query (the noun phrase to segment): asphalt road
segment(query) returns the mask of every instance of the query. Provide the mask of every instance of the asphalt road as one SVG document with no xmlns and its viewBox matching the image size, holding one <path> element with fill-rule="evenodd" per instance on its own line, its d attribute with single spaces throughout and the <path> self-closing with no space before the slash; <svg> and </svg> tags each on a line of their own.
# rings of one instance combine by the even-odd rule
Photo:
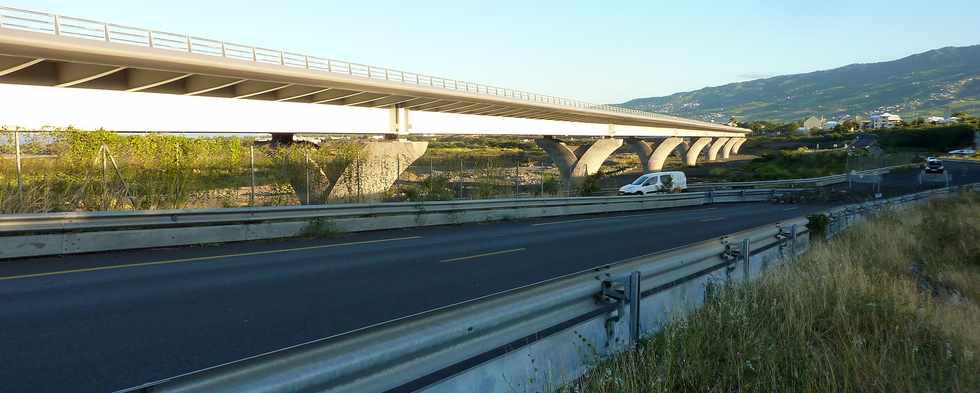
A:
<svg viewBox="0 0 980 393">
<path fill-rule="evenodd" d="M 581 270 L 823 210 L 829 206 L 752 203 L 600 215 L 560 217 L 538 220 L 383 231 L 348 235 L 328 240 L 299 239 L 104 253 L 0 262 L 0 392 L 102 392 L 111 391 L 223 363 Z M 980 168 L 948 163 L 955 183 L 980 181 Z M 915 190 L 915 174 L 897 173 L 886 177 L 886 189 Z"/>
</svg>

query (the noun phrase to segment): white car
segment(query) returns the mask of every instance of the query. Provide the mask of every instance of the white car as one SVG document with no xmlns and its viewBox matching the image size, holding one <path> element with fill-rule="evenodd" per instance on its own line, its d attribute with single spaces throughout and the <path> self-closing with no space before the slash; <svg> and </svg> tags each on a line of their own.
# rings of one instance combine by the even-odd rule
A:
<svg viewBox="0 0 980 393">
<path fill-rule="evenodd" d="M 977 151 L 975 149 L 969 148 L 962 148 L 964 149 L 959 149 L 951 151 L 947 154 L 956 155 L 962 155 L 969 156 L 976 155 Z"/>
<path fill-rule="evenodd" d="M 652 193 L 661 192 L 686 191 L 687 187 L 686 177 L 684 172 L 674 171 L 668 172 L 656 172 L 642 175 L 630 184 L 624 186 L 619 189 L 619 195 L 644 195 Z"/>
</svg>

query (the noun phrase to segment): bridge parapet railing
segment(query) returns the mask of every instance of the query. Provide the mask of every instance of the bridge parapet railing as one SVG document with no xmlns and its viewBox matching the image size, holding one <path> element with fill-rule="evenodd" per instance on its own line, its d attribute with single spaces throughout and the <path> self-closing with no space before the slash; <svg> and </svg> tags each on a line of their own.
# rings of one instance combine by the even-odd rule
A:
<svg viewBox="0 0 980 393">
<path fill-rule="evenodd" d="M 262 48 L 181 34 L 158 31 L 86 19 L 9 7 L 0 6 L 0 29 L 12 29 L 80 39 L 93 40 L 185 52 L 202 55 L 222 57 L 230 59 L 346 75 L 352 77 L 377 80 L 471 93 L 564 107 L 625 114 L 655 119 L 669 120 L 691 124 L 708 123 L 667 115 L 648 112 L 612 105 L 599 105 L 576 100 L 509 89 L 381 67 L 321 58 L 280 50 Z"/>
</svg>

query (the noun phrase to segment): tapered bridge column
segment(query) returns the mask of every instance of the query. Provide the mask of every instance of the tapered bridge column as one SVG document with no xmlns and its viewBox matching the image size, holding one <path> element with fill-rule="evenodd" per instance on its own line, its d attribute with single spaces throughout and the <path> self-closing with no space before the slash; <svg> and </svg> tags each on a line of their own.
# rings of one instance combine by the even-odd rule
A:
<svg viewBox="0 0 980 393">
<path fill-rule="evenodd" d="M 330 201 L 347 202 L 379 200 L 398 178 L 402 172 L 425 153 L 429 142 L 415 142 L 403 140 L 386 140 L 374 142 L 364 142 L 357 145 L 356 151 L 346 152 L 343 158 L 339 158 L 330 163 L 319 163 L 312 160 L 308 162 L 298 162 L 290 177 L 290 182 L 301 203 L 320 204 Z"/>
<path fill-rule="evenodd" d="M 654 150 L 652 143 L 635 138 L 631 138 L 626 141 L 631 150 L 638 155 L 644 172 L 648 173 L 662 170 L 666 160 L 673 151 L 685 141 L 681 138 L 677 137 L 671 137 L 665 139 L 659 143 Z"/>
<path fill-rule="evenodd" d="M 729 139 L 722 148 L 721 152 L 722 154 L 722 159 L 728 159 L 734 147 L 741 138 L 729 138 Z"/>
<path fill-rule="evenodd" d="M 734 154 L 738 154 L 740 150 L 740 148 L 747 140 L 747 138 L 738 138 L 737 141 L 733 147 L 731 152 Z"/>
<path fill-rule="evenodd" d="M 536 140 L 537 145 L 547 152 L 551 159 L 559 168 L 563 182 L 577 188 L 583 184 L 586 177 L 598 172 L 603 162 L 616 150 L 623 145 L 623 140 L 610 138 L 598 139 L 591 144 L 572 147 L 568 146 L 563 142 L 552 137 L 546 137 Z"/>
<path fill-rule="evenodd" d="M 717 160 L 719 152 L 728 141 L 731 138 L 717 138 L 711 145 L 709 149 L 708 156 L 708 161 L 713 161 Z"/>
<path fill-rule="evenodd" d="M 696 166 L 697 160 L 701 155 L 703 149 L 711 143 L 712 138 L 703 137 L 705 138 L 699 138 L 691 145 L 686 154 L 685 160 L 687 166 L 692 167 Z"/>
</svg>

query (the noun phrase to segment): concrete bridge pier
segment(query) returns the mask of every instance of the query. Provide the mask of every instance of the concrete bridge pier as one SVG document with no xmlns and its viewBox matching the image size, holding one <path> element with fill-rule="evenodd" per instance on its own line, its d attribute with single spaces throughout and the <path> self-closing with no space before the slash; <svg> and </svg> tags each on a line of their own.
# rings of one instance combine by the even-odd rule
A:
<svg viewBox="0 0 980 393">
<path fill-rule="evenodd" d="M 574 188 L 580 187 L 584 182 L 587 176 L 597 173 L 606 159 L 623 144 L 623 140 L 611 138 L 598 139 L 589 144 L 571 147 L 553 137 L 547 136 L 535 141 L 537 145 L 547 152 L 552 161 L 559 167 L 563 183 Z"/>
<path fill-rule="evenodd" d="M 271 144 L 280 146 L 285 145 L 289 145 L 293 143 L 294 134 L 290 133 L 271 133 Z"/>
<path fill-rule="evenodd" d="M 716 161 L 718 158 L 718 154 L 721 149 L 725 146 L 730 138 L 718 138 L 713 142 L 709 148 L 708 155 L 708 161 Z"/>
<path fill-rule="evenodd" d="M 687 150 L 685 157 L 685 162 L 688 167 L 693 167 L 697 165 L 697 161 L 705 147 L 711 144 L 712 138 L 706 137 L 702 137 L 694 141 Z"/>
<path fill-rule="evenodd" d="M 729 138 L 727 142 L 724 145 L 721 150 L 721 159 L 729 159 L 735 145 L 739 142 L 740 138 Z"/>
<path fill-rule="evenodd" d="M 290 174 L 290 182 L 301 203 L 320 204 L 332 201 L 343 202 L 378 201 L 408 167 L 425 153 L 428 143 L 397 140 L 361 142 L 350 151 L 346 151 L 328 162 L 297 162 Z M 309 172 L 310 179 L 306 178 Z"/>
<path fill-rule="evenodd" d="M 426 152 L 428 142 L 416 142 L 404 140 L 389 140 L 376 142 L 365 142 L 358 157 L 352 160 L 339 178 L 334 181 L 329 194 L 329 200 L 364 201 L 372 201 L 379 200 L 383 195 L 395 182 L 404 170 Z"/>
<path fill-rule="evenodd" d="M 736 141 L 737 141 L 733 147 L 731 152 L 735 154 L 739 154 L 740 148 L 747 140 L 747 138 L 737 138 Z"/>
<path fill-rule="evenodd" d="M 683 138 L 675 137 L 664 138 L 654 149 L 653 143 L 636 138 L 630 138 L 625 141 L 632 151 L 638 155 L 645 174 L 662 170 L 666 160 L 673 151 L 683 144 Z"/>
</svg>

